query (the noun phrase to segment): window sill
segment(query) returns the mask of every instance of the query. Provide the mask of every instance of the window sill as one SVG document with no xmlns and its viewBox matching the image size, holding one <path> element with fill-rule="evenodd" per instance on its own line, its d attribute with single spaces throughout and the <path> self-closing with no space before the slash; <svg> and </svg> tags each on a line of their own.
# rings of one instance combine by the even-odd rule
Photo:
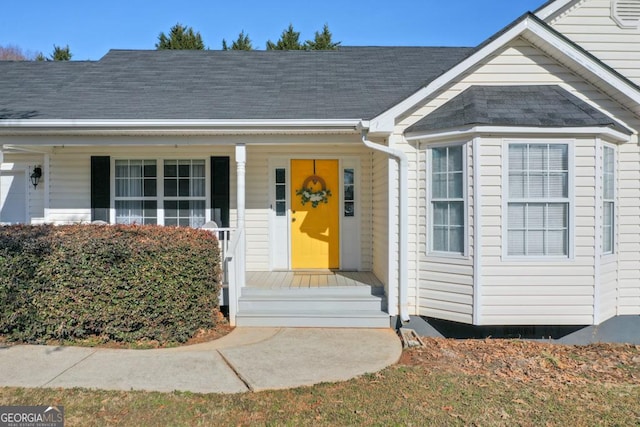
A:
<svg viewBox="0 0 640 427">
<path fill-rule="evenodd" d="M 574 258 L 566 256 L 533 256 L 529 257 L 525 256 L 503 256 L 502 259 L 503 262 L 514 263 L 536 263 L 545 265 L 549 263 L 557 263 L 557 264 L 570 262 L 574 262 L 576 260 Z"/>
<path fill-rule="evenodd" d="M 467 255 L 458 253 L 436 252 L 428 252 L 426 255 L 427 258 L 440 258 L 449 259 L 462 260 L 466 261 L 470 259 L 471 258 Z"/>
</svg>

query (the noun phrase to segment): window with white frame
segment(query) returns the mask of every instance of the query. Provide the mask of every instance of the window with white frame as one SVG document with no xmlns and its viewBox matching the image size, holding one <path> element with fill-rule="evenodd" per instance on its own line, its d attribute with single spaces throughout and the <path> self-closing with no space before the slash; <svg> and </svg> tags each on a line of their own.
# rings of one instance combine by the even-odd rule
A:
<svg viewBox="0 0 640 427">
<path fill-rule="evenodd" d="M 205 222 L 206 194 L 205 160 L 164 160 L 164 225 L 171 226 L 187 226 L 195 228 L 202 226 Z"/>
<path fill-rule="evenodd" d="M 125 224 L 161 224 L 169 226 L 187 226 L 196 228 L 205 224 L 206 206 L 206 175 L 205 160 L 166 160 L 162 161 L 146 160 L 115 160 L 115 190 L 114 199 L 116 223 Z M 160 162 L 162 167 L 158 168 Z"/>
<path fill-rule="evenodd" d="M 343 179 L 344 193 L 343 197 L 344 201 L 344 217 L 355 217 L 355 170 L 352 168 L 343 168 Z"/>
<path fill-rule="evenodd" d="M 603 254 L 612 254 L 614 250 L 615 220 L 615 149 L 609 146 L 603 146 L 603 153 L 602 187 L 603 201 L 603 207 L 602 224 Z"/>
<path fill-rule="evenodd" d="M 157 165 L 155 160 L 115 160 L 115 205 L 116 223 L 123 224 L 157 224 Z"/>
<path fill-rule="evenodd" d="M 431 220 L 431 252 L 457 254 L 461 255 L 465 253 L 465 207 L 464 192 L 466 176 L 464 169 L 464 145 L 451 145 L 431 148 L 431 181 L 430 198 Z"/>
<path fill-rule="evenodd" d="M 567 143 L 509 143 L 508 151 L 507 252 L 509 256 L 523 256 L 527 257 L 546 256 L 569 256 L 569 213 L 570 209 L 569 186 L 569 148 Z"/>
</svg>

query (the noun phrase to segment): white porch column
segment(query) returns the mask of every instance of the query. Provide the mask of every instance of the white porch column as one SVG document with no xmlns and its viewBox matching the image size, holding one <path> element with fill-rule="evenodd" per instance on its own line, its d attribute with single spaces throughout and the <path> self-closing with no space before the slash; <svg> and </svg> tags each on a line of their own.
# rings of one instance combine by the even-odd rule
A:
<svg viewBox="0 0 640 427">
<path fill-rule="evenodd" d="M 237 168 L 236 172 L 237 176 L 237 230 L 245 230 L 245 197 L 246 193 L 245 188 L 246 158 L 246 148 L 245 144 L 237 144 L 235 148 L 235 156 Z M 239 286 L 243 287 L 245 285 L 246 255 L 245 236 L 239 244 L 239 250 L 240 256 L 238 260 L 237 267 L 239 270 L 238 279 L 239 277 Z"/>
</svg>

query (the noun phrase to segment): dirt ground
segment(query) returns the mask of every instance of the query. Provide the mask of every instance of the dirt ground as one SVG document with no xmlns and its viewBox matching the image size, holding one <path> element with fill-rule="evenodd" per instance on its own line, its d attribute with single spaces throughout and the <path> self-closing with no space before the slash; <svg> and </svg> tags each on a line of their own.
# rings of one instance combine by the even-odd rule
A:
<svg viewBox="0 0 640 427">
<path fill-rule="evenodd" d="M 460 340 L 436 338 L 422 338 L 425 346 L 404 351 L 399 363 L 403 365 L 422 366 L 432 371 L 465 373 L 471 375 L 486 375 L 524 383 L 539 382 L 551 387 L 572 384 L 584 384 L 590 382 L 640 384 L 640 346 L 620 344 L 596 344 L 584 346 L 571 346 L 520 340 L 487 339 L 483 340 Z"/>
</svg>

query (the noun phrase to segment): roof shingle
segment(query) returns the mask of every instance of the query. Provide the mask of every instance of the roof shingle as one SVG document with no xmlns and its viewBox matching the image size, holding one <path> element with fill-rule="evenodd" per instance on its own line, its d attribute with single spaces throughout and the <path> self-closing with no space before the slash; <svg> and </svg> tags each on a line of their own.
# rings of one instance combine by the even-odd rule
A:
<svg viewBox="0 0 640 427">
<path fill-rule="evenodd" d="M 467 89 L 407 129 L 407 133 L 428 132 L 465 127 L 474 125 L 493 126 L 539 127 L 610 127 L 630 135 L 632 131 L 560 87 L 556 85 L 517 85 L 515 86 L 472 86 Z"/>
<path fill-rule="evenodd" d="M 32 118 L 39 119 L 137 119 L 141 120 L 184 119 L 220 120 L 235 119 L 368 119 L 386 110 L 438 76 L 471 52 L 472 48 L 430 47 L 349 47 L 334 51 L 195 51 L 181 50 L 135 51 L 112 50 L 99 61 L 77 62 L 0 62 L 0 119 Z"/>
</svg>

